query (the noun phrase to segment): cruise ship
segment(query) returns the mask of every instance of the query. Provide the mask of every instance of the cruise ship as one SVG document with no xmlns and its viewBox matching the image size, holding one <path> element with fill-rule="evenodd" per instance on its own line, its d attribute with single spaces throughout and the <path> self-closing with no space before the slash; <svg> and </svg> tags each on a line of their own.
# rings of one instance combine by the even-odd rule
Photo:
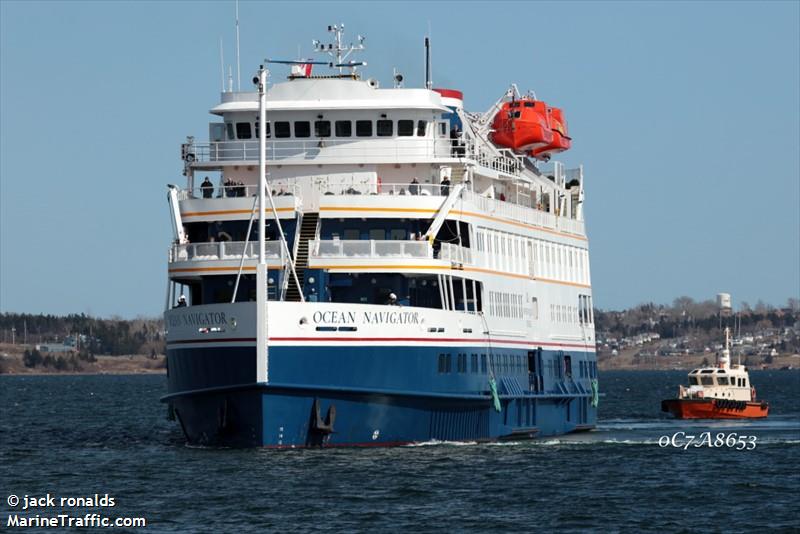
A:
<svg viewBox="0 0 800 534">
<path fill-rule="evenodd" d="M 273 448 L 400 445 L 422 442 L 524 440 L 592 429 L 596 423 L 598 392 L 589 254 L 584 221 L 583 168 L 569 169 L 551 158 L 571 145 L 562 111 L 513 86 L 499 85 L 497 101 L 484 112 L 466 112 L 461 90 L 433 87 L 428 60 L 424 87 L 405 87 L 400 73 L 385 86 L 361 73 L 367 64 L 347 58 L 364 49 L 363 38 L 343 45 L 343 25 L 333 25 L 330 44 L 313 42 L 324 61 L 265 61 L 247 92 L 224 86 L 205 142 L 190 136 L 181 146 L 184 183 L 167 187 L 174 240 L 169 249 L 165 311 L 168 390 L 163 399 L 191 445 Z M 286 70 L 286 79 L 270 82 L 271 70 Z"/>
</svg>

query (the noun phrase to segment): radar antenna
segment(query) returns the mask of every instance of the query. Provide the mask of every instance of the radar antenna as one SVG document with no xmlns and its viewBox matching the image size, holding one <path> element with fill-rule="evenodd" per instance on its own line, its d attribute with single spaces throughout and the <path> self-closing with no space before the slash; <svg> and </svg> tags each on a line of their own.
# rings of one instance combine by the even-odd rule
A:
<svg viewBox="0 0 800 534">
<path fill-rule="evenodd" d="M 338 68 L 340 75 L 344 73 L 344 69 L 351 69 L 351 74 L 355 75 L 357 67 L 367 65 L 367 63 L 362 61 L 353 61 L 345 62 L 350 55 L 354 52 L 364 50 L 364 44 L 365 37 L 358 35 L 358 44 L 351 43 L 346 46 L 342 46 L 342 37 L 344 30 L 344 23 L 336 25 L 329 25 L 327 29 L 331 33 L 335 35 L 333 43 L 325 44 L 316 39 L 312 41 L 315 51 L 321 53 L 326 53 L 334 59 L 328 64 L 332 68 Z"/>
</svg>

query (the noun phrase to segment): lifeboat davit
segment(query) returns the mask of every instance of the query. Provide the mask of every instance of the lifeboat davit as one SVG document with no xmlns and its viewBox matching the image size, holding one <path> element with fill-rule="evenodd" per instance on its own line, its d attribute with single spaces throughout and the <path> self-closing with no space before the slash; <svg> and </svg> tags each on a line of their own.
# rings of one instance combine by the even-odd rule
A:
<svg viewBox="0 0 800 534">
<path fill-rule="evenodd" d="M 547 106 L 544 102 L 526 98 L 505 102 L 493 119 L 491 139 L 496 145 L 509 148 L 520 153 L 524 153 L 547 147 L 554 141 Z"/>
<path fill-rule="evenodd" d="M 549 160 L 552 155 L 569 149 L 571 145 L 571 139 L 568 135 L 567 124 L 562 111 L 560 108 L 552 107 L 547 109 L 548 117 L 553 139 L 549 144 L 531 150 L 530 155 L 535 158 L 543 160 Z"/>
</svg>

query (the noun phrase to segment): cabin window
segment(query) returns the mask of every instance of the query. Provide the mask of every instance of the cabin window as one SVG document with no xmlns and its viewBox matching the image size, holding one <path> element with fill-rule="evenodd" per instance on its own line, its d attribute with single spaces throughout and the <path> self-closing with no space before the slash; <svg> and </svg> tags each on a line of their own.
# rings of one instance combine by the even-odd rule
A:
<svg viewBox="0 0 800 534">
<path fill-rule="evenodd" d="M 744 378 L 740 380 L 742 380 L 742 387 L 747 387 L 747 380 L 748 379 Z"/>
<path fill-rule="evenodd" d="M 226 129 L 227 139 L 230 140 L 235 140 L 234 127 L 233 123 L 226 123 Z"/>
<path fill-rule="evenodd" d="M 521 113 L 520 111 L 516 111 L 514 112 L 513 113 L 513 118 L 519 118 L 521 117 Z"/>
<path fill-rule="evenodd" d="M 372 121 L 366 120 L 357 120 L 356 123 L 356 136 L 361 137 L 372 137 Z"/>
<path fill-rule="evenodd" d="M 452 367 L 451 364 L 451 355 L 452 354 L 448 353 L 445 356 L 445 372 L 449 373 L 450 372 Z"/>
<path fill-rule="evenodd" d="M 420 119 L 417 123 L 417 131 L 416 135 L 420 137 L 425 137 L 426 133 L 427 125 L 427 121 L 421 120 Z"/>
<path fill-rule="evenodd" d="M 315 121 L 314 126 L 315 137 L 323 138 L 331 136 L 331 125 L 330 121 Z"/>
<path fill-rule="evenodd" d="M 467 355 L 463 353 L 460 353 L 457 360 L 458 370 L 459 373 L 466 373 L 467 369 Z"/>
<path fill-rule="evenodd" d="M 486 375 L 487 371 L 487 356 L 485 353 L 480 355 L 481 367 L 481 373 Z"/>
<path fill-rule="evenodd" d="M 535 103 L 533 102 L 526 101 L 524 104 L 524 107 L 535 107 Z"/>
<path fill-rule="evenodd" d="M 251 126 L 250 122 L 237 122 L 236 127 L 237 139 L 249 139 L 252 137 Z"/>
<path fill-rule="evenodd" d="M 447 123 L 445 122 L 439 122 L 439 137 L 446 137 L 447 135 Z"/>
<path fill-rule="evenodd" d="M 538 320 L 539 318 L 539 313 L 538 298 L 536 297 L 532 297 L 531 302 L 531 316 L 532 320 Z"/>
<path fill-rule="evenodd" d="M 446 373 L 447 371 L 445 365 L 446 363 L 445 358 L 445 354 L 439 354 L 438 357 L 438 372 L 441 373 Z"/>
<path fill-rule="evenodd" d="M 290 133 L 290 123 L 287 121 L 280 121 L 275 123 L 275 134 L 276 138 L 289 138 L 291 134 Z"/>
<path fill-rule="evenodd" d="M 472 354 L 471 355 L 471 372 L 477 374 L 478 372 L 478 355 L 474 353 Z"/>
<path fill-rule="evenodd" d="M 414 120 L 398 120 L 398 136 L 414 136 Z"/>
<path fill-rule="evenodd" d="M 352 137 L 352 121 L 335 121 L 335 131 L 336 137 Z"/>
<path fill-rule="evenodd" d="M 393 122 L 390 120 L 377 120 L 377 135 L 386 137 L 387 136 L 393 136 Z"/>
<path fill-rule="evenodd" d="M 713 384 L 713 377 L 709 376 L 702 376 L 701 378 L 700 376 L 701 383 L 702 385 L 707 386 L 712 386 Z"/>
<path fill-rule="evenodd" d="M 344 229 L 343 234 L 344 241 L 345 240 L 359 240 L 360 238 L 360 233 L 358 229 Z"/>
<path fill-rule="evenodd" d="M 717 379 L 719 385 L 729 385 L 728 379 L 727 377 L 719 376 Z"/>
<path fill-rule="evenodd" d="M 259 138 L 260 123 L 257 120 L 254 125 L 254 136 L 255 138 Z M 270 122 L 266 122 L 266 137 L 269 138 L 271 137 L 271 126 Z"/>
<path fill-rule="evenodd" d="M 516 108 L 520 106 L 520 102 L 516 101 L 514 101 L 510 103 L 510 107 L 512 108 Z"/>
<path fill-rule="evenodd" d="M 690 376 L 689 379 L 689 384 L 692 385 L 699 385 L 699 382 L 697 377 L 695 376 Z"/>
<path fill-rule="evenodd" d="M 386 231 L 383 229 L 371 229 L 369 232 L 369 239 L 372 240 L 376 240 L 381 241 L 386 239 Z"/>
<path fill-rule="evenodd" d="M 306 121 L 295 121 L 294 126 L 294 134 L 296 138 L 306 138 L 310 137 L 310 122 Z"/>
<path fill-rule="evenodd" d="M 406 238 L 406 230 L 401 228 L 402 229 L 391 229 L 390 231 L 390 235 L 389 239 L 392 240 L 405 240 Z"/>
<path fill-rule="evenodd" d="M 565 374 L 567 378 L 572 378 L 571 356 L 569 355 L 565 355 L 564 358 L 564 364 Z"/>
</svg>

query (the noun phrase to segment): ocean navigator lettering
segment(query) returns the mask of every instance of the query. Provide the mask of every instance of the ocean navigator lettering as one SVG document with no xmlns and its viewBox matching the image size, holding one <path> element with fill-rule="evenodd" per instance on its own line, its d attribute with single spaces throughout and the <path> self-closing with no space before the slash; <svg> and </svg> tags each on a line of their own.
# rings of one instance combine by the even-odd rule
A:
<svg viewBox="0 0 800 534">
<path fill-rule="evenodd" d="M 226 312 L 192 312 L 178 315 L 169 315 L 169 322 L 171 327 L 190 326 L 208 327 L 214 325 L 227 325 Z"/>
<path fill-rule="evenodd" d="M 378 312 L 364 311 L 364 322 L 370 324 L 419 324 L 419 319 L 418 312 L 404 311 L 384 311 Z"/>
</svg>

